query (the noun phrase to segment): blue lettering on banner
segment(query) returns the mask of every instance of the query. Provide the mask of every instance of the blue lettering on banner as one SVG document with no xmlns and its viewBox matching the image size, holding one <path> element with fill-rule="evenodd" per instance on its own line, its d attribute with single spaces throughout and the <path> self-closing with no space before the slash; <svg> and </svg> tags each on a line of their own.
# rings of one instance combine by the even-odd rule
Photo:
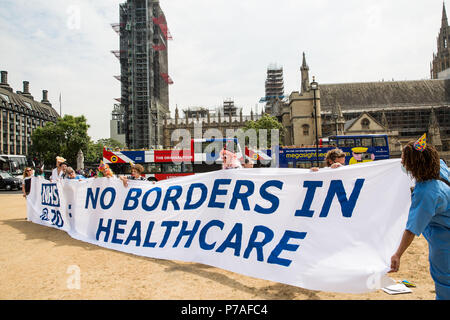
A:
<svg viewBox="0 0 450 320">
<path fill-rule="evenodd" d="M 142 206 L 145 211 L 152 211 L 156 209 L 159 204 L 162 195 L 162 191 L 160 187 L 156 187 L 147 191 L 144 195 L 142 202 Z M 152 192 L 156 192 L 156 198 L 154 202 L 150 207 L 147 202 L 149 196 Z"/>
<path fill-rule="evenodd" d="M 280 202 L 278 196 L 274 194 L 271 188 L 276 188 L 282 191 L 283 182 L 278 180 L 270 180 L 263 183 L 259 189 L 259 195 L 261 199 L 266 201 L 269 205 L 262 203 L 251 204 L 252 197 L 256 194 L 254 181 L 248 180 L 236 180 L 234 189 L 227 199 L 230 202 L 219 201 L 218 197 L 227 195 L 229 190 L 224 186 L 231 185 L 231 179 L 216 179 L 210 191 L 204 183 L 194 183 L 190 185 L 184 197 L 182 197 L 184 190 L 182 186 L 178 185 L 169 186 L 166 190 L 157 187 L 147 190 L 138 187 L 130 188 L 127 193 L 122 206 L 123 211 L 132 211 L 140 208 L 148 212 L 157 210 L 159 207 L 158 213 L 169 210 L 179 211 L 182 210 L 196 210 L 203 206 L 210 208 L 214 208 L 236 210 L 239 206 L 244 211 L 251 211 L 253 206 L 253 212 L 263 214 L 272 214 L 278 209 Z M 98 188 L 87 188 L 84 209 L 97 209 L 99 205 L 101 209 L 106 210 L 111 208 L 114 204 L 117 192 L 114 188 L 110 187 L 104 189 Z"/>
<path fill-rule="evenodd" d="M 307 188 L 307 192 L 301 210 L 296 210 L 295 215 L 295 216 L 312 217 L 314 213 L 314 211 L 310 209 L 315 193 L 317 187 L 322 187 L 323 183 L 322 181 L 304 181 L 303 188 Z"/>
<path fill-rule="evenodd" d="M 269 263 L 274 264 L 278 264 L 287 267 L 291 264 L 291 260 L 279 257 L 282 251 L 286 250 L 287 251 L 291 251 L 295 252 L 299 246 L 298 244 L 289 244 L 288 242 L 291 238 L 296 239 L 305 239 L 307 232 L 299 232 L 286 230 L 283 236 L 280 241 L 271 253 L 267 261 Z"/>
<path fill-rule="evenodd" d="M 237 222 L 225 228 L 225 222 L 218 220 L 205 221 L 201 219 L 185 221 L 176 216 L 176 220 L 164 220 L 159 218 L 144 225 L 140 220 L 114 219 L 100 218 L 96 234 L 96 240 L 118 245 L 148 248 L 189 248 L 195 243 L 200 249 L 217 253 L 225 253 L 229 257 L 237 257 L 289 267 L 293 261 L 282 255 L 288 251 L 291 255 L 299 249 L 299 240 L 305 239 L 307 232 L 287 230 L 277 236 L 269 226 L 257 225 L 244 234 L 244 224 Z M 210 191 L 205 183 L 193 183 L 184 189 L 179 185 L 173 185 L 164 190 L 157 186 L 147 190 L 138 187 L 129 189 L 123 204 L 123 212 L 127 213 L 140 207 L 146 212 L 155 211 L 161 214 L 168 210 L 196 210 L 202 207 L 225 209 L 229 212 L 238 209 L 249 211 L 262 214 L 274 214 L 280 206 L 280 199 L 277 194 L 283 189 L 283 182 L 279 180 L 267 180 L 259 187 L 259 197 L 263 202 L 256 203 L 252 197 L 258 196 L 254 182 L 250 180 L 236 180 L 233 191 L 230 186 L 232 179 L 216 179 Z M 365 179 L 356 179 L 350 193 L 346 191 L 342 180 L 331 180 L 319 216 L 321 218 L 326 218 L 335 199 L 339 202 L 343 218 L 351 218 L 364 183 Z M 103 188 L 87 188 L 85 208 L 100 208 L 104 210 L 111 208 L 116 197 L 116 190 L 111 187 Z M 323 188 L 324 181 L 304 181 L 305 197 L 299 209 L 295 211 L 295 216 L 310 218 L 316 213 L 312 208 L 317 190 Z M 55 184 L 51 184 L 42 190 L 46 203 L 59 204 L 59 198 Z M 54 225 L 62 226 L 63 222 L 59 210 L 52 210 L 52 217 L 48 210 L 43 212 L 41 219 L 51 220 Z"/>
<path fill-rule="evenodd" d="M 128 245 L 131 241 L 135 241 L 137 247 L 140 246 L 141 240 L 141 225 L 140 221 L 135 221 L 135 222 L 132 227 L 126 240 L 124 243 L 124 245 Z"/>
<path fill-rule="evenodd" d="M 361 190 L 364 183 L 365 179 L 357 179 L 354 187 L 349 199 L 347 199 L 345 190 L 343 184 L 341 180 L 332 180 L 323 206 L 319 217 L 327 217 L 333 199 L 336 195 L 338 199 L 341 206 L 341 210 L 344 217 L 351 218 L 352 214 Z"/>
<path fill-rule="evenodd" d="M 48 221 L 49 220 L 48 217 L 48 210 L 47 208 L 43 208 L 42 213 L 40 216 L 40 219 L 44 221 Z"/>
<path fill-rule="evenodd" d="M 142 230 L 140 221 L 135 221 L 127 233 L 127 220 L 118 219 L 114 221 L 110 219 L 105 220 L 100 217 L 95 239 L 99 242 L 103 235 L 103 241 L 127 246 L 133 241 L 136 247 L 141 246 L 151 248 L 155 248 L 158 242 L 150 242 L 150 238 L 155 224 L 154 220 L 149 223 L 146 231 Z M 183 248 L 189 248 L 198 234 L 198 242 L 201 249 L 206 251 L 213 250 L 217 243 L 207 243 L 207 235 L 211 228 L 216 227 L 223 231 L 224 227 L 224 223 L 219 220 L 212 220 L 208 222 L 200 229 L 201 220 L 196 220 L 193 225 L 189 228 L 189 221 L 182 221 L 180 230 L 171 248 L 177 248 L 180 244 L 183 238 L 187 239 Z M 267 227 L 262 225 L 257 225 L 253 229 L 248 239 L 246 248 L 242 257 L 248 260 L 254 250 L 256 253 L 256 261 L 263 262 L 266 260 L 264 256 L 264 247 L 274 239 L 274 231 Z M 299 248 L 298 244 L 289 243 L 291 239 L 304 239 L 307 233 L 295 231 L 286 230 L 281 238 L 269 254 L 266 262 L 272 264 L 277 264 L 281 266 L 287 267 L 293 262 L 289 259 L 280 257 L 283 251 L 295 252 Z M 243 243 L 243 225 L 237 222 L 231 229 L 225 239 L 218 247 L 216 252 L 222 253 L 227 249 L 232 249 L 234 257 L 240 257 Z M 159 244 L 159 248 L 165 247 L 172 233 L 172 230 L 180 225 L 180 221 L 162 221 L 159 227 L 164 227 L 165 231 Z M 141 234 L 145 233 L 145 240 L 142 242 Z M 213 233 L 217 236 L 217 231 Z M 257 241 L 262 236 L 262 239 Z M 110 241 L 111 232 L 112 236 Z"/>
<path fill-rule="evenodd" d="M 206 241 L 207 232 L 208 232 L 210 228 L 214 227 L 218 227 L 222 230 L 224 226 L 223 222 L 219 220 L 211 220 L 203 227 L 199 235 L 199 244 L 202 250 L 210 250 L 214 249 L 216 242 L 209 244 Z"/>
<path fill-rule="evenodd" d="M 264 214 L 271 214 L 275 212 L 278 208 L 279 204 L 279 198 L 271 193 L 267 192 L 267 188 L 271 187 L 275 187 L 281 190 L 282 190 L 283 185 L 283 181 L 273 180 L 269 180 L 262 185 L 260 189 L 260 194 L 262 198 L 268 201 L 272 204 L 270 208 L 264 208 L 256 204 L 254 210 L 259 213 Z"/>
<path fill-rule="evenodd" d="M 239 199 L 242 205 L 243 209 L 243 210 L 248 211 L 250 210 L 250 206 L 249 204 L 248 197 L 254 193 L 254 191 L 255 187 L 253 182 L 249 180 L 237 180 L 230 204 L 229 207 L 230 209 L 234 210 Z M 243 193 L 240 192 L 242 186 L 246 186 L 246 191 Z"/>
<path fill-rule="evenodd" d="M 63 219 L 59 210 L 55 209 L 51 209 L 51 214 L 52 212 L 53 216 L 51 220 L 52 225 L 54 225 L 59 228 L 63 227 L 64 223 Z"/>
<path fill-rule="evenodd" d="M 154 225 L 154 221 L 150 221 L 148 226 L 145 239 L 143 245 L 143 247 L 148 247 L 152 248 L 156 246 L 156 242 L 150 242 L 150 239 Z"/>
<path fill-rule="evenodd" d="M 180 210 L 180 207 L 177 201 L 177 199 L 181 196 L 182 192 L 182 188 L 181 186 L 175 185 L 176 186 L 171 186 L 167 189 L 163 203 L 161 210 L 166 211 L 168 206 L 168 203 L 171 202 L 174 208 L 174 210 Z M 173 195 L 171 194 L 173 189 L 174 191 L 175 189 L 175 194 Z"/>
<path fill-rule="evenodd" d="M 52 225 L 54 225 L 59 228 L 63 227 L 64 223 L 62 216 L 59 210 L 55 209 L 51 209 L 51 214 L 53 215 L 51 219 L 49 217 L 48 210 L 47 208 L 43 208 L 42 213 L 39 218 L 43 221 L 50 221 Z"/>
<path fill-rule="evenodd" d="M 114 202 L 116 195 L 116 191 L 115 189 L 111 187 L 106 187 L 102 192 L 100 196 L 100 205 L 101 209 L 106 210 L 110 208 L 114 203 Z M 87 191 L 86 196 L 85 209 L 89 209 L 89 201 L 91 204 L 93 209 L 96 209 L 99 198 L 100 189 L 98 186 L 95 191 L 95 194 L 93 193 L 92 188 L 88 188 Z M 109 193 L 109 200 L 107 203 L 105 197 L 106 199 Z"/>
<path fill-rule="evenodd" d="M 122 225 L 126 225 L 127 224 L 127 220 L 123 220 L 117 219 L 115 222 L 114 230 L 113 232 L 113 236 L 111 242 L 117 244 L 121 244 L 123 243 L 123 239 L 119 239 L 116 237 L 120 234 L 124 234 L 125 233 L 125 229 L 119 227 Z"/>
<path fill-rule="evenodd" d="M 225 203 L 220 202 L 216 202 L 216 197 L 219 195 L 226 195 L 228 190 L 220 189 L 220 185 L 228 185 L 231 183 L 231 179 L 218 179 L 214 181 L 214 183 L 213 188 L 211 192 L 211 196 L 208 205 L 208 207 L 213 208 L 222 208 L 222 210 L 225 206 Z"/>
<path fill-rule="evenodd" d="M 223 252 L 228 248 L 234 249 L 234 255 L 239 257 L 240 253 L 242 240 L 242 224 L 240 223 L 236 223 L 224 242 L 222 244 L 216 251 L 217 252 Z M 235 238 L 236 238 L 235 241 L 231 241 Z"/>
<path fill-rule="evenodd" d="M 274 237 L 274 232 L 270 228 L 260 225 L 259 226 L 255 226 L 250 236 L 248 244 L 243 256 L 246 259 L 248 259 L 253 249 L 255 249 L 257 254 L 257 261 L 264 261 L 263 250 L 263 246 L 270 242 Z M 259 233 L 264 233 L 264 238 L 260 241 L 256 241 Z"/>
<path fill-rule="evenodd" d="M 194 237 L 198 230 L 201 222 L 200 220 L 196 220 L 194 225 L 192 229 L 191 230 L 187 230 L 188 221 L 183 221 L 182 226 L 177 238 L 173 246 L 173 248 L 177 247 L 180 242 L 182 238 L 182 237 L 187 236 L 188 238 L 184 246 L 184 248 L 189 248 L 192 242 Z"/>
<path fill-rule="evenodd" d="M 133 210 L 137 208 L 139 204 L 139 200 L 137 199 L 141 196 L 142 192 L 142 189 L 138 188 L 131 188 L 128 193 L 123 206 L 123 210 Z M 130 203 L 130 202 L 132 202 L 131 206 Z"/>
<path fill-rule="evenodd" d="M 179 221 L 163 221 L 161 224 L 161 226 L 166 227 L 166 231 L 165 232 L 162 240 L 159 246 L 160 247 L 164 247 L 166 244 L 170 235 L 172 228 L 177 226 L 179 225 Z"/>
<path fill-rule="evenodd" d="M 87 191 L 86 196 L 85 209 L 88 209 L 89 204 L 89 200 L 91 200 L 93 210 L 94 209 L 96 209 L 98 198 L 100 188 L 96 188 L 95 192 L 95 196 L 94 193 L 93 195 L 92 188 L 88 188 Z"/>
<path fill-rule="evenodd" d="M 104 219 L 100 217 L 99 222 L 99 223 L 96 234 L 96 240 L 99 241 L 100 235 L 103 233 L 105 233 L 104 240 L 104 242 L 108 242 L 110 231 L 111 226 L 112 222 L 112 219 L 108 219 L 107 221 L 107 225 L 105 227 L 103 224 Z"/>
<path fill-rule="evenodd" d="M 184 208 L 184 210 L 191 210 L 199 208 L 204 202 L 206 200 L 207 194 L 207 187 L 202 183 L 194 183 L 189 187 L 186 198 L 187 198 Z M 201 196 L 199 200 L 195 203 L 193 204 L 191 203 L 192 199 L 193 192 L 196 188 L 201 190 Z"/>
<path fill-rule="evenodd" d="M 110 208 L 113 204 L 115 199 L 116 194 L 116 190 L 114 188 L 110 187 L 104 189 L 100 197 L 100 205 L 102 209 L 106 210 Z M 111 195 L 109 201 L 109 203 L 105 203 L 105 198 L 108 193 L 112 194 Z"/>
<path fill-rule="evenodd" d="M 44 205 L 55 207 L 59 207 L 60 205 L 60 200 L 58 191 L 57 186 L 55 183 L 45 184 L 43 182 L 41 189 L 41 204 Z"/>
<path fill-rule="evenodd" d="M 336 195 L 340 204 L 343 217 L 349 218 L 351 217 L 365 180 L 366 179 L 357 179 L 353 189 L 349 198 L 347 199 L 346 191 L 341 180 L 331 180 L 326 197 L 321 210 L 319 217 L 323 218 L 328 216 L 328 214 L 333 200 Z M 307 190 L 301 209 L 295 211 L 295 216 L 309 217 L 313 217 L 314 211 L 310 209 L 315 195 L 316 189 L 322 187 L 323 183 L 322 181 L 304 181 L 303 187 L 308 189 Z"/>
</svg>

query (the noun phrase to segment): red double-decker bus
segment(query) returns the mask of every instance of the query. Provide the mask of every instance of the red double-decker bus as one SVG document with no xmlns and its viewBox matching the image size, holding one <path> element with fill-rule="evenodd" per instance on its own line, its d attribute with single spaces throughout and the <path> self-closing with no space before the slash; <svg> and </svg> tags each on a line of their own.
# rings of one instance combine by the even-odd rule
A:
<svg viewBox="0 0 450 320">
<path fill-rule="evenodd" d="M 219 153 L 225 145 L 227 149 L 235 152 L 241 162 L 247 157 L 255 161 L 264 157 L 264 155 L 245 148 L 245 156 L 242 152 L 237 138 L 226 138 L 222 139 L 191 139 L 190 149 L 166 149 L 160 150 L 156 149 L 142 150 L 112 150 L 108 148 L 103 148 L 103 162 L 108 164 L 116 175 L 129 175 L 131 172 L 131 163 L 135 164 L 140 163 L 144 168 L 143 176 L 151 181 L 156 181 L 183 176 L 191 175 L 197 173 L 219 170 L 222 168 L 222 162 Z"/>
</svg>

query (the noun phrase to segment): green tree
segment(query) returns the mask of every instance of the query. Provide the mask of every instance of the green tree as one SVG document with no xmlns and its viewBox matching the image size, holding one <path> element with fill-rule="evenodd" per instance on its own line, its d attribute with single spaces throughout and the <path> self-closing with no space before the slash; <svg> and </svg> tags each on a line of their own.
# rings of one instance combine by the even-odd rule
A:
<svg viewBox="0 0 450 320">
<path fill-rule="evenodd" d="M 285 129 L 283 125 L 278 121 L 276 117 L 267 114 L 263 114 L 261 118 L 255 121 L 248 121 L 244 127 L 244 131 L 251 129 L 255 130 L 257 134 L 258 144 L 260 146 L 260 133 L 264 133 L 259 131 L 262 129 L 265 129 L 267 133 L 266 142 L 267 140 L 267 147 L 271 148 L 271 143 L 272 139 L 271 134 L 271 129 L 278 129 L 279 133 L 278 139 L 278 143 L 281 145 L 285 133 Z M 247 140 L 246 143 L 247 145 Z"/>
<path fill-rule="evenodd" d="M 109 138 L 98 139 L 97 143 L 101 144 L 103 146 L 109 147 L 114 149 L 116 148 L 123 149 L 125 145 L 115 139 Z"/>
<path fill-rule="evenodd" d="M 66 115 L 62 118 L 58 118 L 56 122 L 57 123 L 49 122 L 43 127 L 37 128 L 33 133 L 31 138 L 32 142 L 31 154 L 37 157 L 44 162 L 46 166 L 54 167 L 56 159 L 57 155 L 64 157 L 70 165 L 75 166 L 77 155 L 80 149 L 82 150 L 84 154 L 87 154 L 90 138 L 87 132 L 89 127 L 84 116 L 77 117 L 70 115 Z"/>
<path fill-rule="evenodd" d="M 101 159 L 102 161 L 103 155 L 103 148 L 106 147 L 123 149 L 124 145 L 118 141 L 110 138 L 103 138 L 105 139 L 100 139 L 96 142 L 90 141 L 88 146 L 88 150 L 86 155 L 85 157 L 85 161 L 89 163 L 99 163 Z"/>
</svg>

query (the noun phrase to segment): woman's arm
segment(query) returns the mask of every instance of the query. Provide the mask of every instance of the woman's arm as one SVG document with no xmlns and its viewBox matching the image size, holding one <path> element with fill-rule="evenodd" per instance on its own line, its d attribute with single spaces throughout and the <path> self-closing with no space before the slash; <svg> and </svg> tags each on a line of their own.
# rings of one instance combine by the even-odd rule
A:
<svg viewBox="0 0 450 320">
<path fill-rule="evenodd" d="M 23 180 L 22 187 L 23 197 L 27 198 L 26 197 L 25 186 L 25 180 Z"/>
<path fill-rule="evenodd" d="M 124 187 L 128 187 L 128 178 L 125 176 L 119 176 L 119 178 L 123 183 Z"/>
<path fill-rule="evenodd" d="M 391 258 L 391 270 L 388 272 L 397 272 L 399 269 L 400 263 L 400 259 L 402 255 L 410 245 L 414 239 L 415 235 L 415 234 L 408 230 L 405 230 L 398 248 L 394 255 Z"/>
</svg>

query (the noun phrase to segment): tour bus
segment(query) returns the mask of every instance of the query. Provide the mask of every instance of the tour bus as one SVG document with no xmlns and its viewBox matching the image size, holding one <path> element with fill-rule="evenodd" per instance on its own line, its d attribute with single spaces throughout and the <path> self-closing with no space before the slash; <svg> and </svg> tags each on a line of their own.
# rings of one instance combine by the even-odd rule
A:
<svg viewBox="0 0 450 320">
<path fill-rule="evenodd" d="M 172 149 L 126 150 L 114 150 L 107 148 L 103 148 L 103 162 L 108 164 L 114 173 L 118 175 L 129 175 L 131 172 L 131 163 L 136 164 L 141 164 L 144 168 L 143 176 L 151 181 L 156 181 L 183 176 L 192 175 L 196 173 L 208 172 L 222 169 L 222 161 L 219 154 L 225 145 L 228 150 L 235 152 L 239 160 L 243 163 L 245 156 L 255 162 L 268 159 L 267 155 L 260 151 L 250 149 L 246 147 L 243 154 L 237 138 L 224 138 L 222 139 L 191 139 L 190 145 L 190 149 Z"/>
<path fill-rule="evenodd" d="M 26 156 L 22 155 L 9 155 L 1 154 L 0 157 L 0 171 L 7 172 L 13 176 L 22 179 L 24 170 L 27 165 L 27 160 Z"/>
<path fill-rule="evenodd" d="M 324 160 L 327 152 L 332 149 L 337 148 L 341 149 L 346 154 L 345 163 L 347 165 L 378 160 L 389 159 L 389 145 L 387 135 L 335 135 L 322 140 L 317 151 L 316 146 L 304 147 L 280 147 L 279 156 L 279 167 L 291 168 L 295 167 L 302 168 L 307 168 L 318 165 L 321 167 L 325 166 Z M 318 150 L 318 157 L 315 156 Z"/>
</svg>

